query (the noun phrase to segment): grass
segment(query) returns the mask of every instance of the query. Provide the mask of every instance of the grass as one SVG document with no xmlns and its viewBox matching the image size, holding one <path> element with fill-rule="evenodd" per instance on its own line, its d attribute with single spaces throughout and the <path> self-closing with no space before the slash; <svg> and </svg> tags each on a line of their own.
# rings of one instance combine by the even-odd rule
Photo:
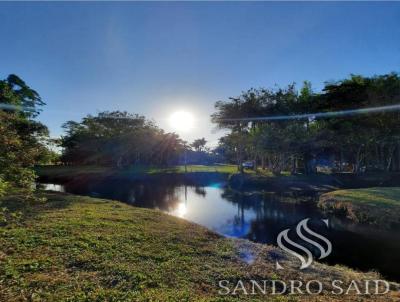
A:
<svg viewBox="0 0 400 302">
<path fill-rule="evenodd" d="M 362 204 L 366 204 L 371 206 L 386 207 L 400 207 L 400 187 L 382 187 L 378 188 L 355 189 L 347 190 L 338 190 L 327 194 L 339 200 L 348 200 L 354 203 Z"/>
<path fill-rule="evenodd" d="M 165 167 L 149 166 L 136 166 L 122 169 L 118 169 L 113 167 L 95 166 L 56 166 L 37 166 L 35 170 L 39 176 L 72 176 L 82 174 L 110 174 L 114 173 L 129 174 L 146 174 L 169 173 L 185 173 L 185 166 L 181 165 Z M 187 165 L 187 173 L 208 172 L 213 172 L 231 174 L 235 174 L 239 173 L 236 165 L 226 164 L 216 164 L 212 165 Z M 251 169 L 244 169 L 244 173 L 247 175 L 275 177 L 270 170 L 258 168 L 257 172 Z M 282 172 L 282 176 L 290 176 L 289 172 L 286 171 Z"/>
<path fill-rule="evenodd" d="M 342 190 L 339 190 L 323 194 L 320 198 L 319 206 L 327 211 L 339 212 L 345 215 L 349 218 L 358 222 L 368 223 L 386 227 L 399 226 L 400 224 L 400 187 L 372 187 L 374 188 Z"/>
<path fill-rule="evenodd" d="M 237 173 L 237 166 L 235 165 L 222 164 L 220 165 L 188 165 L 187 167 L 187 171 L 196 173 L 197 172 L 214 172 L 232 174 Z M 180 173 L 184 173 L 185 169 L 184 165 L 180 165 L 170 168 L 163 169 L 158 168 L 154 168 L 154 169 L 149 172 L 151 173 L 158 173 L 168 171 Z"/>
<path fill-rule="evenodd" d="M 112 167 L 92 166 L 39 166 L 35 169 L 38 175 L 52 177 L 61 176 L 65 177 L 74 176 L 82 174 L 90 174 L 94 175 L 101 174 L 112 174 L 116 173 L 123 174 L 145 174 L 168 173 L 184 173 L 186 168 L 182 165 L 177 166 L 165 167 L 139 166 L 123 169 L 117 169 Z M 234 165 L 187 165 L 187 171 L 191 173 L 202 172 L 214 172 L 232 174 L 237 173 L 237 167 Z"/>
<path fill-rule="evenodd" d="M 344 280 L 377 278 L 375 273 L 358 273 L 339 266 L 332 267 L 314 262 L 312 268 L 302 271 L 298 270 L 298 263 L 274 247 L 252 243 L 242 240 L 226 239 L 202 227 L 154 210 L 136 208 L 119 202 L 71 195 L 53 192 L 38 194 L 47 201 L 28 201 L 21 195 L 0 198 L 3 215 L 0 231 L 0 301 L 267 301 L 343 301 L 342 297 L 325 295 L 314 298 L 307 296 L 218 296 L 218 280 L 224 279 L 234 282 L 240 279 L 249 280 L 277 279 L 281 280 L 300 279 L 304 281 L 317 279 L 327 284 L 333 278 Z M 368 297 L 346 296 L 347 301 L 365 301 Z M 394 301 L 396 296 L 374 297 L 378 301 Z M 275 270 L 276 258 L 284 266 L 285 270 Z M 250 253 L 254 260 L 251 264 L 244 260 Z"/>
</svg>

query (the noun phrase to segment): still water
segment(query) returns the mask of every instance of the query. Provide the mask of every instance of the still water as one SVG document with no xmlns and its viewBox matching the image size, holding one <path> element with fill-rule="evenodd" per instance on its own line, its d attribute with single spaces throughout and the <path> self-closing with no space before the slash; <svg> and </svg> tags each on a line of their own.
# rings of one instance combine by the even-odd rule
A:
<svg viewBox="0 0 400 302">
<path fill-rule="evenodd" d="M 400 230 L 386 230 L 371 226 L 358 224 L 349 221 L 342 217 L 327 215 L 319 210 L 316 204 L 317 197 L 315 193 L 301 194 L 295 194 L 291 192 L 276 193 L 260 192 L 238 192 L 230 189 L 222 182 L 210 182 L 201 184 L 185 183 L 169 177 L 149 181 L 107 180 L 83 180 L 66 182 L 62 184 L 41 184 L 46 189 L 117 200 L 136 206 L 141 207 L 158 209 L 172 215 L 180 217 L 204 226 L 225 236 L 249 239 L 256 242 L 272 244 L 276 245 L 277 234 L 288 227 L 294 229 L 297 223 L 303 219 L 310 218 L 312 229 L 328 238 L 332 242 L 333 251 L 324 261 L 330 264 L 341 264 L 364 271 L 373 270 L 380 272 L 383 276 L 391 280 L 400 280 Z M 329 219 L 329 229 L 323 224 L 321 219 Z"/>
</svg>

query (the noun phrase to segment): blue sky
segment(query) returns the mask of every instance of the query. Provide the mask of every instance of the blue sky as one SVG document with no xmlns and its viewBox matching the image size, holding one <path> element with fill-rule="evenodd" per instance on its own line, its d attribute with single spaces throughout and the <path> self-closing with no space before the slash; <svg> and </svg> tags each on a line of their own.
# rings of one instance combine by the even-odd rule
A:
<svg viewBox="0 0 400 302">
<path fill-rule="evenodd" d="M 77 120 L 89 113 L 94 114 L 103 110 L 125 110 L 152 118 L 162 127 L 170 131 L 167 119 L 172 112 L 183 109 L 192 112 L 196 118 L 196 128 L 182 136 L 189 140 L 203 136 L 214 143 L 222 132 L 213 133 L 209 117 L 217 100 L 224 100 L 252 87 L 272 87 L 276 84 L 282 86 L 295 82 L 300 84 L 305 80 L 310 80 L 317 91 L 325 81 L 342 79 L 352 73 L 366 75 L 381 74 L 400 70 L 400 3 L 322 2 L 293 3 L 283 2 L 172 2 L 107 2 L 64 3 L 48 2 L 11 3 L 3 1 L 0 5 L 0 77 L 4 78 L 11 73 L 19 75 L 32 87 L 38 91 L 47 104 L 40 118 L 50 129 L 53 137 L 62 134 L 61 124 L 68 120 Z"/>
</svg>

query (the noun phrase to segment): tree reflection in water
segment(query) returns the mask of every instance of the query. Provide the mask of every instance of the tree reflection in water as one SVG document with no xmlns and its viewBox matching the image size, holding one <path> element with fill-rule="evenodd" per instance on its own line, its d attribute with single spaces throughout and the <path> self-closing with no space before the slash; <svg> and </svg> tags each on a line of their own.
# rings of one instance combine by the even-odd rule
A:
<svg viewBox="0 0 400 302">
<path fill-rule="evenodd" d="M 224 187 L 220 179 L 208 179 L 187 181 L 183 177 L 169 176 L 163 176 L 140 180 L 118 179 L 75 179 L 64 183 L 60 188 L 67 192 L 118 200 L 140 207 L 159 209 L 173 215 L 178 216 L 207 227 L 226 236 L 244 238 L 263 243 L 275 244 L 278 233 L 287 228 L 292 228 L 301 220 L 305 218 L 311 218 L 311 225 L 312 229 L 329 238 L 333 245 L 333 253 L 323 261 L 333 264 L 342 264 L 355 268 L 366 270 L 374 269 L 380 271 L 384 276 L 400 281 L 400 232 L 396 230 L 381 230 L 372 226 L 357 224 L 347 220 L 343 217 L 329 216 L 319 210 L 316 205 L 317 195 L 312 192 L 298 192 L 294 191 L 277 193 L 265 192 L 240 192 Z M 322 218 L 329 218 L 330 225 L 329 229 L 321 222 Z M 293 231 L 288 234 L 293 240 L 297 240 Z"/>
</svg>

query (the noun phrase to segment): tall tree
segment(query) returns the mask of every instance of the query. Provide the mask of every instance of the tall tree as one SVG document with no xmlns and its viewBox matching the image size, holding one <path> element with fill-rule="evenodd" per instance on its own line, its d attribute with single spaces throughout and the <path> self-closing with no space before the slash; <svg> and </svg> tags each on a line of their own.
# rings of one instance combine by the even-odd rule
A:
<svg viewBox="0 0 400 302">
<path fill-rule="evenodd" d="M 44 125 L 34 119 L 41 111 L 40 107 L 44 104 L 37 92 L 32 89 L 21 79 L 15 75 L 11 75 L 6 79 L 0 81 L 0 178 L 14 186 L 23 187 L 30 187 L 35 177 L 32 167 L 39 162 L 42 155 L 46 149 L 45 142 L 48 137 L 48 130 Z"/>
<path fill-rule="evenodd" d="M 313 93 L 310 82 L 305 82 L 298 93 L 293 84 L 284 89 L 250 89 L 238 97 L 215 103 L 216 110 L 211 119 L 221 128 L 229 129 L 231 133 L 220 141 L 220 147 L 226 146 L 225 150 L 235 150 L 241 153 L 241 158 L 251 157 L 265 166 L 265 161 L 273 172 L 279 174 L 283 168 L 296 173 L 302 161 L 304 173 L 312 173 L 316 171 L 317 159 L 322 156 L 334 158 L 339 171 L 350 168 L 357 173 L 371 169 L 386 170 L 400 170 L 400 111 L 377 110 L 368 114 L 350 114 L 352 110 L 391 105 L 400 103 L 400 78 L 397 73 L 371 77 L 354 76 L 337 82 L 326 83 L 322 93 Z M 231 140 L 235 135 L 243 135 L 251 139 Z M 334 112 L 350 110 L 348 115 L 336 114 Z M 323 117 L 312 113 L 328 113 Z M 253 119 L 256 117 L 263 117 L 264 119 Z M 245 140 L 248 145 L 244 145 Z"/>
<path fill-rule="evenodd" d="M 198 139 L 194 140 L 192 144 L 191 145 L 195 150 L 195 151 L 199 152 L 204 151 L 204 149 L 206 145 L 207 141 L 206 142 L 205 138 L 200 138 L 202 139 Z"/>
<path fill-rule="evenodd" d="M 63 149 L 62 161 L 67 164 L 89 164 L 106 165 L 118 167 L 122 167 L 141 164 L 148 164 L 165 165 L 177 159 L 180 153 L 183 149 L 183 144 L 179 137 L 173 133 L 166 133 L 160 129 L 151 121 L 142 116 L 125 112 L 115 111 L 113 112 L 102 112 L 95 116 L 87 115 L 80 123 L 71 121 L 64 124 L 66 135 L 62 137 L 61 144 Z"/>
</svg>

